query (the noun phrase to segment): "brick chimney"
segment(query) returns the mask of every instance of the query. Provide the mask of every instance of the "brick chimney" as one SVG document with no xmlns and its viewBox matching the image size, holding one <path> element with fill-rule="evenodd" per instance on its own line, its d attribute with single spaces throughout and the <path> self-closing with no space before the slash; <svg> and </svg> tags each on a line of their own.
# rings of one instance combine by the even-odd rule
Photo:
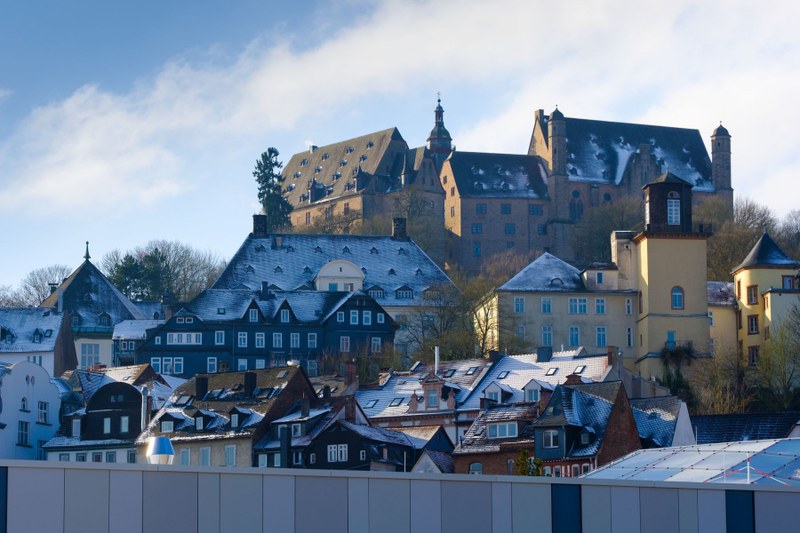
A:
<svg viewBox="0 0 800 533">
<path fill-rule="evenodd" d="M 328 384 L 323 387 L 323 396 L 322 394 L 323 399 L 330 399 L 331 397 L 331 388 Z"/>
<path fill-rule="evenodd" d="M 301 416 L 306 419 L 309 415 L 310 411 L 310 399 L 307 397 L 303 397 L 301 403 Z"/>
<path fill-rule="evenodd" d="M 263 238 L 267 236 L 267 216 L 263 214 L 253 214 L 253 230 L 252 235 L 256 238 Z"/>
<path fill-rule="evenodd" d="M 402 217 L 393 218 L 392 235 L 392 240 L 408 240 L 406 228 L 406 219 Z"/>
<path fill-rule="evenodd" d="M 345 364 L 345 386 L 348 387 L 352 385 L 357 383 L 358 379 L 357 372 L 357 368 L 355 362 L 351 361 L 347 361 Z"/>
<path fill-rule="evenodd" d="M 582 383 L 580 375 L 574 373 L 567 376 L 564 384 L 569 385 L 575 385 L 580 384 Z"/>
</svg>

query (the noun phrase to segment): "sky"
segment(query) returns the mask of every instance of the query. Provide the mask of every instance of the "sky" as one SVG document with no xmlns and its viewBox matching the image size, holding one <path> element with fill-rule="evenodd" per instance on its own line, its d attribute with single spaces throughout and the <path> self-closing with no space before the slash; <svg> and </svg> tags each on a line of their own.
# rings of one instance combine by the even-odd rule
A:
<svg viewBox="0 0 800 533">
<path fill-rule="evenodd" d="M 0 285 L 16 286 L 29 270 L 53 264 L 80 265 L 87 240 L 95 263 L 113 249 L 128 250 L 154 239 L 177 240 L 229 259 L 248 235 L 258 204 L 252 170 L 261 152 L 276 146 L 284 162 L 310 144 L 323 145 L 396 126 L 410 146 L 422 146 L 432 126 L 437 92 L 441 92 L 445 123 L 458 150 L 526 153 L 536 109 L 560 109 L 566 116 L 699 129 L 708 146 L 710 133 L 721 121 L 732 135 L 734 193 L 768 205 L 780 216 L 800 207 L 800 151 L 796 150 L 800 86 L 800 3 L 784 1 L 699 2 L 695 0 L 643 1 L 433 0 L 156 1 L 112 2 L 96 0 L 19 2 L 0 0 Z"/>
</svg>

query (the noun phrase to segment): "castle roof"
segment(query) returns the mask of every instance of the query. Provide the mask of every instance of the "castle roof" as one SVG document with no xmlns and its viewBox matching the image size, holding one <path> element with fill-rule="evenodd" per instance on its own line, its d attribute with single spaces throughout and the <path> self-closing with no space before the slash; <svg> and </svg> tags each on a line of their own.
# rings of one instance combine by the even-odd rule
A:
<svg viewBox="0 0 800 533">
<path fill-rule="evenodd" d="M 720 125 L 713 131 L 712 136 L 730 136 L 730 135 L 727 129 L 720 123 Z"/>
<path fill-rule="evenodd" d="M 497 289 L 501 291 L 508 291 L 521 292 L 526 291 L 567 292 L 583 291 L 585 288 L 580 270 L 551 254 L 545 252 L 504 284 Z"/>
<path fill-rule="evenodd" d="M 742 263 L 735 268 L 733 272 L 737 272 L 742 269 L 759 267 L 776 268 L 795 269 L 800 268 L 800 263 L 789 258 L 770 236 L 765 230 L 762 235 L 756 243 Z"/>
<path fill-rule="evenodd" d="M 452 153 L 448 159 L 460 196 L 499 197 L 537 198 L 544 199 L 548 198 L 546 182 L 547 176 L 546 164 L 537 156 L 476 152 L 461 152 L 457 151 Z"/>
</svg>

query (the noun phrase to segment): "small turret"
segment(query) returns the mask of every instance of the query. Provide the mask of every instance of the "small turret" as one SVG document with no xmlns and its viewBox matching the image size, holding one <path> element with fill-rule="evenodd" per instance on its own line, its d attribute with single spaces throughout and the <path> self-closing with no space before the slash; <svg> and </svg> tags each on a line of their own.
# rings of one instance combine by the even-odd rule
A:
<svg viewBox="0 0 800 533">
<path fill-rule="evenodd" d="M 557 175 L 566 175 L 566 125 L 564 115 L 556 108 L 550 115 L 548 119 L 548 142 L 551 154 L 551 173 Z"/>
<path fill-rule="evenodd" d="M 731 137 L 727 129 L 721 123 L 713 132 L 711 136 L 712 156 L 712 181 L 715 189 L 730 205 L 731 213 L 733 198 L 731 167 Z"/>
<path fill-rule="evenodd" d="M 443 116 L 444 111 L 441 105 L 441 98 L 437 97 L 437 105 L 435 109 L 435 124 L 427 140 L 428 144 L 428 149 L 433 155 L 439 168 L 441 167 L 441 163 L 447 158 L 452 151 L 452 139 L 449 132 L 444 125 Z"/>
</svg>

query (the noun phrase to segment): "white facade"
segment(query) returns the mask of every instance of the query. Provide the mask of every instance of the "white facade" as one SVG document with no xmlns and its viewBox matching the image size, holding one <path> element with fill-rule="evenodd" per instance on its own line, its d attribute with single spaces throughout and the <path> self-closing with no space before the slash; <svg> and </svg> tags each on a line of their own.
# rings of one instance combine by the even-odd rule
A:
<svg viewBox="0 0 800 533">
<path fill-rule="evenodd" d="M 40 365 L 27 361 L 21 361 L 11 365 L 0 365 L 0 422 L 3 428 L 0 432 L 0 457 L 6 459 L 44 459 L 46 454 L 41 447 L 54 436 L 59 427 L 59 415 L 61 402 L 58 388 L 51 381 L 51 375 Z"/>
</svg>

